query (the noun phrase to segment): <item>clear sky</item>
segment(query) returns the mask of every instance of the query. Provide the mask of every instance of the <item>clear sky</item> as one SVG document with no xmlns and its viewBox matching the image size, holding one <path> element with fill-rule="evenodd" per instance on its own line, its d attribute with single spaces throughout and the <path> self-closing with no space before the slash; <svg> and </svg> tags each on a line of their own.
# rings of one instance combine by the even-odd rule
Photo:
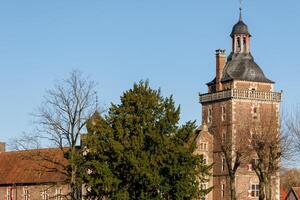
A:
<svg viewBox="0 0 300 200">
<path fill-rule="evenodd" d="M 24 131 L 30 131 L 32 127 L 30 114 L 40 103 L 47 88 L 51 88 L 56 81 L 65 78 L 72 69 L 78 69 L 99 83 L 97 88 L 102 106 L 108 106 L 112 101 L 117 103 L 123 91 L 130 88 L 134 82 L 144 79 L 149 79 L 151 84 L 155 88 L 161 87 L 163 94 L 168 95 L 173 94 L 176 101 L 182 107 L 182 122 L 189 120 L 200 120 L 200 106 L 198 102 L 198 92 L 206 92 L 205 84 L 214 77 L 215 67 L 214 50 L 220 48 L 230 50 L 230 39 L 229 35 L 232 27 L 238 20 L 238 0 L 101 0 L 53 0 L 49 1 L 33 0 L 1 0 L 0 5 L 0 121 L 0 140 L 8 142 L 10 138 L 18 136 Z M 276 81 L 276 90 L 284 90 L 284 107 L 299 104 L 300 100 L 300 36 L 300 0 L 275 1 L 267 0 L 245 0 L 244 7 L 244 20 L 248 25 L 253 36 L 251 46 L 254 57 L 269 79 Z"/>
</svg>

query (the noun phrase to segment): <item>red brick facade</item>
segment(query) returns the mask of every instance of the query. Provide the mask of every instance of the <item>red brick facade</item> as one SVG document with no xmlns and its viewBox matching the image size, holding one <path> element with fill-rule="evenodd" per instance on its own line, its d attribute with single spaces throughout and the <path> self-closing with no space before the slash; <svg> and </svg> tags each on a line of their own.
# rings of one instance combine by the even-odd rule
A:
<svg viewBox="0 0 300 200">
<path fill-rule="evenodd" d="M 213 177 L 209 184 L 214 187 L 212 193 L 207 196 L 206 200 L 230 200 L 229 178 L 227 166 L 224 163 L 224 154 L 221 149 L 221 145 L 223 140 L 229 141 L 233 159 L 235 156 L 235 150 L 240 146 L 247 145 L 247 140 L 251 139 L 251 131 L 252 127 L 246 127 L 250 132 L 245 132 L 245 127 L 251 125 L 254 120 L 255 124 L 265 120 L 273 121 L 272 126 L 275 134 L 279 134 L 279 122 L 280 118 L 279 113 L 281 97 L 281 93 L 274 92 L 274 83 L 266 78 L 261 70 L 254 61 L 250 51 L 250 35 L 245 24 L 242 22 L 240 16 L 240 21 L 234 26 L 232 34 L 232 40 L 233 48 L 226 64 L 225 50 L 216 50 L 216 77 L 212 82 L 208 83 L 208 93 L 200 95 L 200 101 L 202 105 L 202 123 L 208 125 L 209 134 L 213 137 L 212 144 L 208 145 L 213 147 L 212 152 L 208 152 L 209 160 L 214 163 L 213 168 Z M 256 158 L 256 154 L 250 152 L 242 162 L 237 171 L 235 181 L 237 200 L 249 200 L 258 199 L 258 188 L 259 180 L 252 168 L 251 161 Z M 273 194 L 274 200 L 280 200 L 280 182 L 278 173 L 273 179 Z M 207 141 L 205 136 L 199 142 Z"/>
</svg>

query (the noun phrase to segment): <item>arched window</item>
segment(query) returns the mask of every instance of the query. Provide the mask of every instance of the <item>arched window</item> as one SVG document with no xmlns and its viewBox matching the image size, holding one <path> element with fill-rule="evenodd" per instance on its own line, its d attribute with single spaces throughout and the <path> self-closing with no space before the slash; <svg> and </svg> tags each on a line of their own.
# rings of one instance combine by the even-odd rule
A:
<svg viewBox="0 0 300 200">
<path fill-rule="evenodd" d="M 243 37 L 243 42 L 244 52 L 246 52 L 247 48 L 246 42 L 247 43 L 246 37 Z"/>
<path fill-rule="evenodd" d="M 237 42 L 236 40 L 237 44 L 237 52 L 240 52 L 241 50 L 241 42 L 240 37 L 238 37 L 236 38 Z"/>
</svg>

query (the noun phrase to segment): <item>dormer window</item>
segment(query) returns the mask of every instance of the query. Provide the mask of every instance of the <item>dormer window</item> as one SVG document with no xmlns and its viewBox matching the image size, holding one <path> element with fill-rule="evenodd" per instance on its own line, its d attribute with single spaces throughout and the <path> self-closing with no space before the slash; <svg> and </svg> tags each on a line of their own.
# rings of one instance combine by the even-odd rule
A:
<svg viewBox="0 0 300 200">
<path fill-rule="evenodd" d="M 208 149 L 208 143 L 206 142 L 201 142 L 199 145 L 199 149 L 203 151 L 207 151 Z"/>
</svg>

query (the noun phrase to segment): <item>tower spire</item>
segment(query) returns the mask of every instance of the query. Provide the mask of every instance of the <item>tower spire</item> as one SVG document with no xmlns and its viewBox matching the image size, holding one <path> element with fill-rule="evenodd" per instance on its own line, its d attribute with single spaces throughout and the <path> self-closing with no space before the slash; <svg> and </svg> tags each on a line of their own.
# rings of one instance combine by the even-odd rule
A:
<svg viewBox="0 0 300 200">
<path fill-rule="evenodd" d="M 240 0 L 240 5 L 239 9 L 240 13 L 239 17 L 239 21 L 242 21 L 242 0 Z"/>
<path fill-rule="evenodd" d="M 243 21 L 242 16 L 242 7 L 239 8 L 240 12 L 239 17 L 239 21 Z"/>
</svg>

